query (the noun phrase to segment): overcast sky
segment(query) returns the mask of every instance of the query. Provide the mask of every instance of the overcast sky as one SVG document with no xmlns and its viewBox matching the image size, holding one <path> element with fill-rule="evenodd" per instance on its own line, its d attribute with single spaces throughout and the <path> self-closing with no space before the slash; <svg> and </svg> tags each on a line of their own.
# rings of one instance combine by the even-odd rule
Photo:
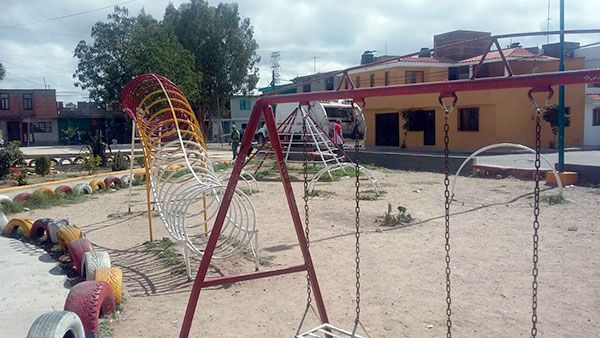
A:
<svg viewBox="0 0 600 338">
<path fill-rule="evenodd" d="M 316 72 L 322 72 L 349 67 L 359 63 L 361 53 L 366 50 L 377 50 L 378 54 L 401 55 L 417 51 L 422 47 L 432 47 L 434 34 L 460 29 L 486 31 L 495 34 L 547 30 L 548 2 L 550 6 L 550 30 L 559 29 L 559 0 L 329 0 L 239 0 L 240 15 L 251 19 L 261 58 L 259 87 L 270 83 L 271 52 L 280 51 L 281 79 L 286 80 L 313 73 L 316 59 Z M 77 60 L 73 58 L 73 50 L 80 39 L 90 40 L 90 28 L 97 21 L 104 20 L 114 4 L 122 4 L 129 9 L 131 15 L 135 15 L 143 8 L 156 19 L 161 19 L 169 0 L 0 0 L 3 12 L 0 18 L 0 62 L 4 64 L 7 72 L 5 80 L 0 84 L 0 88 L 44 88 L 44 78 L 47 85 L 57 90 L 57 99 L 61 101 L 74 101 L 87 99 L 87 94 L 73 86 L 72 74 L 76 68 Z M 600 0 L 566 0 L 566 29 L 582 29 L 599 28 Z M 600 41 L 599 35 L 568 36 L 567 40 L 587 44 Z M 518 41 L 525 46 L 540 46 L 547 41 L 545 37 Z M 171 0 L 177 8 L 185 0 Z M 559 37 L 551 37 L 549 42 L 557 42 Z M 511 41 L 501 41 L 502 45 L 508 45 Z M 212 6 L 220 2 L 210 0 Z"/>
</svg>

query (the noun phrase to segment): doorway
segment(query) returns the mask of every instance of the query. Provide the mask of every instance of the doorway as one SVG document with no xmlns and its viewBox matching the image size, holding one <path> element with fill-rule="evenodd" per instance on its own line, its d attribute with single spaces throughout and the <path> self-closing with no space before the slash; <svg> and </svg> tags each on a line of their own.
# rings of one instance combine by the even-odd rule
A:
<svg viewBox="0 0 600 338">
<path fill-rule="evenodd" d="M 425 115 L 424 132 L 424 145 L 426 146 L 431 145 L 435 145 L 435 141 L 436 137 L 435 132 L 435 110 L 427 110 L 429 111 L 424 111 Z"/>
<path fill-rule="evenodd" d="M 376 114 L 376 135 L 375 146 L 390 146 L 399 147 L 399 113 L 383 113 L 379 114 Z"/>
<path fill-rule="evenodd" d="M 21 141 L 20 132 L 20 122 L 16 121 L 10 122 L 11 121 L 7 122 L 7 139 L 9 142 L 12 141 Z"/>
</svg>

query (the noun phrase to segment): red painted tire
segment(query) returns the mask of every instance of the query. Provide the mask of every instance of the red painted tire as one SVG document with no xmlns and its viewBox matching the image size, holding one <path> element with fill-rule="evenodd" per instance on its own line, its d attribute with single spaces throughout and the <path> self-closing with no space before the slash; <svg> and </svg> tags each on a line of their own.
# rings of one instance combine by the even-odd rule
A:
<svg viewBox="0 0 600 338">
<path fill-rule="evenodd" d="M 31 193 L 24 192 L 17 195 L 13 198 L 13 201 L 19 203 L 23 203 L 27 201 L 32 197 Z"/>
<path fill-rule="evenodd" d="M 65 195 L 72 194 L 73 192 L 73 188 L 69 186 L 63 185 L 59 186 L 58 186 L 54 191 L 56 195 Z"/>
<path fill-rule="evenodd" d="M 68 244 L 67 248 L 73 267 L 80 276 L 81 272 L 82 262 L 83 257 L 86 252 L 93 252 L 92 243 L 86 238 L 81 238 L 72 241 Z"/>
<path fill-rule="evenodd" d="M 64 310 L 73 312 L 77 314 L 81 320 L 84 327 L 86 337 L 98 334 L 98 321 L 100 316 L 112 313 L 115 309 L 115 302 L 111 286 L 107 282 L 101 281 L 84 281 L 72 287 L 66 299 Z"/>
<path fill-rule="evenodd" d="M 32 239 L 36 239 L 43 236 L 45 232 L 46 236 L 47 234 L 47 239 L 50 239 L 50 232 L 49 228 L 50 224 L 54 222 L 54 219 L 50 218 L 43 218 L 35 221 L 32 226 L 30 234 L 30 238 Z"/>
<path fill-rule="evenodd" d="M 121 179 L 117 177 L 113 176 L 109 176 L 104 179 L 104 182 L 107 188 L 113 186 L 120 186 L 121 184 Z"/>
</svg>

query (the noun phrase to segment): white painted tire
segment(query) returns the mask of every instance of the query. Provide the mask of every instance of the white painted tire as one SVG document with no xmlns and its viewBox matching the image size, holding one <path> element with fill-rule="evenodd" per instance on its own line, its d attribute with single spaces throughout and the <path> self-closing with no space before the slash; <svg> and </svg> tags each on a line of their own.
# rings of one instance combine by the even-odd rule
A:
<svg viewBox="0 0 600 338">
<path fill-rule="evenodd" d="M 57 244 L 58 242 L 58 230 L 62 227 L 69 225 L 69 221 L 65 219 L 62 219 L 51 222 L 49 225 L 49 231 L 50 239 L 52 243 Z"/>
<path fill-rule="evenodd" d="M 5 195 L 0 195 L 0 203 L 5 202 L 5 201 L 8 202 L 12 202 L 12 199 L 9 197 Z"/>
<path fill-rule="evenodd" d="M 36 319 L 29 330 L 26 338 L 61 338 L 66 337 L 81 338 L 85 338 L 85 335 L 83 325 L 79 317 L 75 313 L 67 311 L 56 311 L 43 314 Z"/>
<path fill-rule="evenodd" d="M 101 267 L 110 268 L 111 266 L 111 262 L 109 254 L 105 251 L 94 251 L 92 252 L 86 252 L 82 261 L 82 265 L 81 270 L 82 276 L 80 277 L 85 277 L 87 281 L 94 281 L 96 269 Z"/>
<path fill-rule="evenodd" d="M 85 183 L 79 183 L 74 186 L 74 191 L 78 194 L 92 194 L 93 192 L 93 190 L 89 184 Z"/>
<path fill-rule="evenodd" d="M 122 184 L 123 187 L 127 186 L 128 188 L 130 180 L 130 175 L 126 174 L 128 175 L 124 175 L 120 177 Z"/>
<path fill-rule="evenodd" d="M 3 234 L 7 224 L 8 224 L 8 220 L 4 213 L 0 212 L 0 234 Z"/>
</svg>

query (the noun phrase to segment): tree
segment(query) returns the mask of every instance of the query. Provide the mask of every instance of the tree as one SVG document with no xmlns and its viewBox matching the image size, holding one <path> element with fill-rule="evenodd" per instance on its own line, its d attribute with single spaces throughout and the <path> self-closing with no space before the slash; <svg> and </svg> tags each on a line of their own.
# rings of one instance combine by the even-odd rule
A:
<svg viewBox="0 0 600 338">
<path fill-rule="evenodd" d="M 240 19 L 237 3 L 227 4 L 221 3 L 216 7 L 209 6 L 207 0 L 193 0 L 189 3 L 184 3 L 177 9 L 170 3 L 166 9 L 163 24 L 174 32 L 183 46 L 192 52 L 196 60 L 196 71 L 204 75 L 202 82 L 203 94 L 195 106 L 205 114 L 210 111 L 210 116 L 216 117 L 232 95 L 238 92 L 246 93 L 254 89 L 258 80 L 258 69 L 256 65 L 261 60 L 257 53 L 258 45 L 253 37 L 253 28 L 248 18 Z"/>
<path fill-rule="evenodd" d="M 5 75 L 5 69 L 2 63 L 0 63 L 0 82 L 4 79 Z"/>
<path fill-rule="evenodd" d="M 91 98 L 106 105 L 115 106 L 120 100 L 124 86 L 137 75 L 150 72 L 160 74 L 170 79 L 180 87 L 190 100 L 200 98 L 199 82 L 203 79 L 194 69 L 195 63 L 194 56 L 179 43 L 176 36 L 170 31 L 165 29 L 159 22 L 142 11 L 137 17 L 130 17 L 127 8 L 116 6 L 113 13 L 107 16 L 108 22 L 98 22 L 93 25 L 91 36 L 94 42 L 90 44 L 82 39 L 74 50 L 74 57 L 79 58 L 78 67 L 73 77 L 77 80 L 75 85 L 89 90 Z"/>
</svg>

